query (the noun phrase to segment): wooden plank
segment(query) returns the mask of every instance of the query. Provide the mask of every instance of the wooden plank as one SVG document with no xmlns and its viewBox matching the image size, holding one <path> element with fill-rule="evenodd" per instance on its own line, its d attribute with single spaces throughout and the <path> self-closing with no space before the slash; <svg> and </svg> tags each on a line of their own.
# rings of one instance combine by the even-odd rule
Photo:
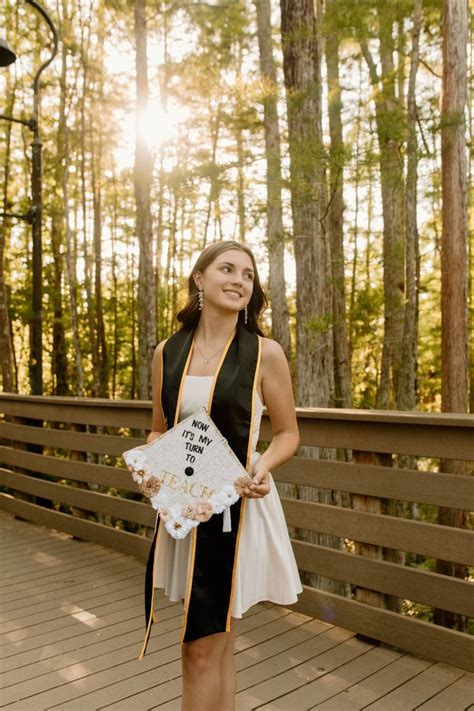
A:
<svg viewBox="0 0 474 711">
<path fill-rule="evenodd" d="M 341 626 L 347 629 L 404 649 L 416 654 L 470 671 L 474 671 L 474 638 L 466 634 L 402 615 L 385 609 L 373 607 L 360 602 L 311 588 L 305 585 L 297 603 L 290 605 L 292 609 Z"/>
<path fill-rule="evenodd" d="M 283 506 L 287 525 L 330 534 L 332 535 L 432 557 L 466 564 L 474 566 L 474 531 L 408 520 L 386 515 L 375 514 L 322 504 L 291 499 L 282 497 L 281 501 Z"/>
<path fill-rule="evenodd" d="M 41 479 L 3 469 L 0 469 L 0 484 L 15 491 L 20 491 L 87 510 L 96 512 L 144 525 L 153 528 L 156 520 L 156 513 L 149 504 L 145 504 L 109 495 L 46 481 Z"/>
<path fill-rule="evenodd" d="M 289 662 L 285 666 L 283 658 L 269 659 L 269 663 L 257 664 L 237 675 L 238 690 L 236 699 L 239 711 L 250 711 L 266 703 L 271 705 L 275 699 L 300 687 L 320 676 L 340 668 L 356 657 L 365 655 L 370 646 L 353 637 L 339 640 L 336 644 L 332 644 L 326 649 L 318 650 L 318 644 L 304 643 L 299 645 L 292 650 Z M 336 627 L 334 629 L 316 638 L 315 643 L 323 637 L 336 637 Z M 313 646 L 315 653 L 310 656 L 309 652 Z"/>
<path fill-rule="evenodd" d="M 81 674 L 79 678 L 67 684 L 53 687 L 35 696 L 35 702 L 45 707 L 60 708 L 69 711 L 73 709 L 98 708 L 129 696 L 131 705 L 134 711 L 138 711 L 137 692 L 145 686 L 150 686 L 156 690 L 157 685 L 170 679 L 179 680 L 181 672 L 181 653 L 179 641 L 180 629 L 174 629 L 171 634 L 164 635 L 159 622 L 154 631 L 147 654 L 141 661 L 137 660 L 137 647 L 129 647 L 125 650 L 111 653 L 105 664 L 91 668 L 89 674 Z M 261 616 L 269 618 L 279 616 L 279 611 L 264 610 Z M 256 623 L 257 616 L 253 616 L 248 622 L 250 627 Z"/>
<path fill-rule="evenodd" d="M 383 698 L 394 689 L 407 683 L 433 665 L 428 660 L 404 655 L 362 680 L 357 684 L 348 688 L 345 692 L 338 694 L 317 706 L 318 710 L 329 711 L 354 711 L 354 709 L 370 708 L 371 703 Z M 391 706 L 385 706 L 386 711 L 392 711 Z M 407 706 L 404 711 L 410 711 Z"/>
<path fill-rule="evenodd" d="M 0 446 L 0 460 L 4 465 L 15 466 L 64 479 L 96 484 L 106 487 L 112 487 L 125 491 L 131 491 L 139 493 L 139 489 L 127 469 L 122 468 L 64 459 L 58 457 L 34 453 L 7 447 Z"/>
<path fill-rule="evenodd" d="M 322 673 L 313 680 L 306 680 L 302 675 L 301 686 L 273 700 L 268 704 L 259 707 L 259 711 L 287 711 L 291 709 L 308 709 L 325 704 L 322 703 L 329 699 L 339 698 L 340 692 L 355 684 L 401 657 L 401 654 L 389 649 L 378 647 L 372 648 L 368 647 L 367 651 L 339 667 L 335 673 Z M 332 704 L 333 709 L 338 708 Z"/>
<path fill-rule="evenodd" d="M 383 453 L 396 453 L 427 457 L 436 457 L 450 459 L 474 460 L 474 448 L 473 425 L 470 420 L 457 427 L 441 425 L 435 427 L 433 422 L 429 424 L 429 417 L 432 413 L 424 413 L 426 424 L 418 424 L 408 421 L 404 424 L 393 422 L 359 420 L 356 414 L 350 421 L 350 427 L 342 416 L 339 421 L 322 417 L 312 418 L 306 413 L 297 418 L 301 445 L 354 449 Z"/>
<path fill-rule="evenodd" d="M 474 510 L 474 477 L 468 475 L 464 476 L 374 465 L 294 457 L 273 471 L 272 476 L 277 481 L 373 496 L 434 505 L 466 510 Z"/>
<path fill-rule="evenodd" d="M 69 536 L 67 540 L 55 539 L 45 539 L 36 545 L 29 541 L 25 540 L 21 549 L 11 557 L 1 556 L 2 566 L 2 572 L 14 571 L 23 565 L 23 561 L 30 560 L 32 556 L 35 556 L 35 564 L 39 566 L 42 562 L 47 566 L 51 560 L 68 560 L 71 553 L 69 544 L 71 540 Z M 74 548 L 74 554 L 80 553 L 84 547 L 86 551 L 85 543 Z"/>
<path fill-rule="evenodd" d="M 63 631 L 67 629 L 72 636 L 75 632 L 83 631 L 85 625 L 94 630 L 99 629 L 107 618 L 115 614 L 120 614 L 133 608 L 142 609 L 143 603 L 143 593 L 137 590 L 134 594 L 121 599 L 113 603 L 108 603 L 103 606 L 97 606 L 98 615 L 88 610 L 79 609 L 64 616 L 57 616 L 53 620 L 39 621 L 27 626 L 7 632 L 5 636 L 7 642 L 4 646 L 11 649 L 11 643 L 18 643 L 26 640 L 30 641 L 59 630 Z"/>
<path fill-rule="evenodd" d="M 10 394 L 0 393 L 0 412 L 12 416 L 57 422 L 63 422 L 104 426 L 104 422 L 109 427 L 122 427 L 146 430 L 150 428 L 152 406 L 150 401 L 114 400 L 103 398 L 90 398 L 51 396 L 14 396 Z"/>
<path fill-rule="evenodd" d="M 14 589 L 19 591 L 23 583 L 36 585 L 41 584 L 41 581 L 53 577 L 57 572 L 63 573 L 69 570 L 80 569 L 84 563 L 91 565 L 98 559 L 103 560 L 108 558 L 99 551 L 87 550 L 87 548 L 74 555 L 73 560 L 66 560 L 56 559 L 52 556 L 46 553 L 41 554 L 41 562 L 37 565 L 31 565 L 22 561 L 15 571 L 11 571 L 8 576 L 4 576 L 1 583 L 0 592 L 3 597 L 9 597 Z"/>
<path fill-rule="evenodd" d="M 170 677 L 173 673 L 172 683 L 162 684 L 157 688 L 150 674 L 140 675 L 140 679 L 135 681 L 134 686 L 121 684 L 116 684 L 108 691 L 113 693 L 114 703 L 109 705 L 110 711 L 118 711 L 121 707 L 123 710 L 124 699 L 128 698 L 133 705 L 133 711 L 144 711 L 160 701 L 169 700 L 179 692 L 181 684 L 178 677 L 170 670 Z M 326 632 L 314 638 L 310 638 L 293 649 L 290 661 L 286 652 L 267 659 L 263 659 L 259 662 L 253 658 L 249 664 L 250 670 L 260 667 L 262 675 L 268 673 L 268 669 L 283 663 L 288 667 L 288 662 L 296 667 L 297 661 L 293 659 L 300 654 L 302 658 L 307 658 L 313 646 L 326 647 L 332 645 L 330 640 L 321 641 L 324 636 L 330 634 Z M 86 700 L 100 707 L 102 698 L 95 695 Z M 72 707 L 65 706 L 65 711 L 79 710 L 80 706 L 76 705 Z M 241 655 L 246 655 L 245 651 Z M 239 672 L 237 678 L 239 679 Z"/>
<path fill-rule="evenodd" d="M 90 581 L 86 581 L 79 582 L 75 580 L 67 584 L 67 581 L 61 577 L 55 576 L 55 580 L 49 584 L 41 586 L 32 593 L 30 589 L 29 594 L 21 595 L 21 594 L 9 603 L 2 602 L 2 609 L 6 614 L 11 613 L 13 614 L 19 610 L 24 608 L 27 602 L 33 610 L 36 605 L 40 606 L 44 604 L 50 605 L 54 605 L 58 597 L 62 597 L 68 594 L 74 594 L 77 590 L 78 594 L 84 590 L 91 590 L 91 585 Z M 123 561 L 119 558 L 102 563 L 99 569 L 95 572 L 92 587 L 95 591 L 103 587 L 116 584 L 122 580 L 126 580 L 131 574 L 125 571 L 123 565 Z M 135 575 L 139 574 L 143 576 L 143 572 L 135 573 Z"/>
<path fill-rule="evenodd" d="M 87 664 L 83 661 L 73 663 L 29 680 L 25 680 L 20 684 L 16 684 L 4 690 L 6 703 L 13 703 L 33 695 L 35 703 L 42 704 L 34 708 L 47 708 L 46 704 L 66 703 L 75 697 L 73 684 L 76 684 L 80 695 L 80 688 L 90 688 L 94 684 L 100 683 L 97 677 L 103 680 L 114 675 L 118 676 L 122 671 L 127 677 L 126 667 L 134 665 L 142 641 L 135 634 L 135 639 L 125 646 L 121 647 L 114 647 L 109 644 L 109 652 L 93 658 L 93 662 Z M 175 628 L 170 631 L 168 629 L 170 621 L 165 620 L 157 625 L 160 629 L 160 641 L 166 650 L 165 654 L 158 655 L 156 651 L 151 652 L 145 657 L 147 665 L 151 662 L 160 663 L 166 655 L 171 654 L 173 659 L 179 656 L 180 618 L 175 618 L 171 621 Z M 84 708 L 98 708 L 92 705 Z M 60 682 L 61 677 L 66 681 Z"/>
<path fill-rule="evenodd" d="M 268 621 L 262 625 L 248 624 L 249 618 L 245 617 L 237 621 L 235 642 L 234 646 L 236 669 L 245 668 L 245 659 L 236 655 L 246 650 L 250 650 L 256 660 L 257 655 L 262 658 L 285 649 L 290 649 L 302 639 L 302 635 L 308 628 L 313 636 L 323 633 L 332 627 L 326 623 L 314 620 L 306 615 L 291 612 L 279 607 L 275 608 L 285 613 L 273 620 Z M 261 603 L 255 607 L 250 609 L 257 609 Z"/>
<path fill-rule="evenodd" d="M 77 580 L 84 575 L 85 579 L 94 579 L 95 574 L 101 570 L 101 566 L 105 565 L 105 560 L 97 556 L 89 562 L 85 560 L 82 564 L 65 566 L 63 570 L 57 571 L 54 578 L 49 572 L 42 576 L 30 577 L 26 573 L 24 581 L 19 581 L 12 585 L 1 594 L 4 599 L 11 600 L 13 596 L 20 595 L 25 592 L 27 596 L 23 596 L 23 600 L 27 598 L 28 593 L 32 596 L 32 587 L 34 584 L 34 590 L 41 589 L 44 591 L 52 588 L 55 583 L 59 582 L 63 584 L 65 580 Z"/>
<path fill-rule="evenodd" d="M 47 659 L 51 660 L 66 654 L 72 654 L 81 649 L 88 648 L 100 655 L 99 644 L 109 642 L 117 645 L 130 634 L 138 635 L 139 644 L 143 642 L 144 628 L 143 609 L 138 614 L 135 609 L 129 613 L 123 614 L 121 618 L 108 620 L 108 624 L 100 629 L 100 637 L 95 633 L 91 637 L 91 630 L 86 630 L 81 634 L 69 637 L 67 633 L 63 634 L 56 633 L 39 638 L 41 644 L 35 644 L 19 648 L 16 653 L 2 660 L 2 670 L 7 671 L 22 668 L 28 665 Z M 156 607 L 159 611 L 160 619 L 170 619 L 178 614 L 182 614 L 177 605 L 167 602 L 167 607 L 159 608 L 164 603 L 158 598 Z M 155 642 L 150 640 L 150 649 L 152 649 Z"/>
<path fill-rule="evenodd" d="M 89 521 L 40 507 L 30 503 L 16 499 L 5 494 L 0 494 L 0 509 L 4 510 L 39 524 L 64 531 L 84 540 L 89 540 L 142 559 L 146 559 L 150 545 L 150 541 L 141 536 Z"/>
<path fill-rule="evenodd" d="M 17 629 L 27 625 L 34 621 L 45 621 L 49 619 L 54 619 L 59 615 L 65 615 L 69 614 L 68 602 L 64 600 L 63 594 L 60 598 L 56 598 L 34 605 L 25 604 L 21 607 L 11 610 L 9 614 L 2 611 L 1 617 L 2 625 L 9 625 L 11 629 Z M 131 586 L 136 585 L 142 589 L 144 576 L 142 572 L 127 576 L 118 581 L 114 581 L 113 585 L 104 585 L 98 590 L 96 586 L 88 591 L 80 592 L 74 598 L 74 605 L 79 605 L 84 608 L 93 605 L 98 604 L 107 599 L 114 600 L 125 591 L 129 592 Z M 60 612 L 57 611 L 60 605 Z"/>
<path fill-rule="evenodd" d="M 103 619 L 99 621 L 96 627 L 87 627 L 87 625 L 77 622 L 73 625 L 60 626 L 56 629 L 51 629 L 39 634 L 15 641 L 2 647 L 2 656 L 7 659 L 16 655 L 55 644 L 67 638 L 81 638 L 86 635 L 90 634 L 91 629 L 97 630 L 110 625 L 114 625 L 132 619 L 136 619 L 140 624 L 143 630 L 143 602 L 135 604 L 133 607 L 127 607 L 114 613 L 109 614 Z"/>
<path fill-rule="evenodd" d="M 36 611 L 34 605 L 29 605 L 27 600 L 24 601 L 23 606 L 9 612 L 10 614 L 4 613 L 2 608 L 1 621 L 2 632 L 11 631 L 54 618 L 71 614 L 69 602 L 65 599 L 61 600 L 57 598 L 52 601 L 46 601 L 37 605 Z M 88 610 L 93 605 L 99 605 L 104 600 L 115 598 L 119 595 L 123 597 L 124 591 L 129 594 L 131 581 L 135 580 L 140 590 L 142 586 L 144 575 L 135 573 L 135 575 L 119 582 L 114 582 L 113 586 L 103 587 L 99 591 L 93 586 L 87 591 L 73 595 L 76 602 L 82 606 L 86 605 Z M 83 566 L 80 573 L 89 578 L 88 572 L 90 568 Z"/>
<path fill-rule="evenodd" d="M 49 597 L 54 598 L 60 589 L 64 589 L 64 585 L 81 588 L 84 582 L 79 580 L 67 570 L 65 571 L 58 571 L 54 577 L 48 575 L 36 581 L 33 590 L 30 581 L 20 584 L 19 582 L 15 587 L 15 595 L 13 600 L 11 595 L 2 594 L 2 608 L 11 610 L 20 608 L 24 605 L 25 600 L 33 603 L 37 602 L 41 602 Z M 97 559 L 91 562 L 90 568 L 93 575 L 92 587 L 97 581 L 104 579 L 104 577 L 112 582 L 116 576 L 120 574 L 124 567 L 120 568 L 121 560 L 116 551 L 113 558 L 105 560 Z M 92 581 L 88 580 L 89 588 Z"/>
<path fill-rule="evenodd" d="M 465 674 L 461 670 L 438 663 L 431 666 L 424 670 L 371 705 L 371 711 L 384 711 L 388 708 L 392 711 L 403 711 L 418 708 L 421 704 L 453 684 Z M 473 694 L 472 699 L 474 699 L 474 685 L 472 690 Z"/>
<path fill-rule="evenodd" d="M 71 431 L 52 427 L 40 427 L 10 423 L 0 421 L 0 438 L 20 442 L 41 445 L 56 449 L 69 449 L 77 451 L 120 456 L 125 450 L 145 443 L 143 438 Z"/>
<path fill-rule="evenodd" d="M 163 711 L 180 710 L 181 672 L 179 639 L 182 623 L 182 605 L 171 603 L 159 592 L 156 598 L 158 618 L 145 660 L 140 662 L 136 659 L 143 637 L 142 605 L 136 606 L 133 600 L 141 595 L 143 566 L 133 558 L 120 555 L 119 567 L 123 575 L 121 586 L 115 583 L 118 573 L 103 575 L 114 566 L 108 556 L 117 554 L 95 545 L 70 539 L 65 541 L 71 548 L 70 562 L 80 563 L 85 545 L 94 553 L 102 549 L 106 562 L 97 564 L 98 574 L 91 577 L 100 586 L 90 588 L 91 576 L 76 569 L 73 579 L 67 570 L 61 580 L 62 590 L 55 593 L 57 603 L 46 607 L 54 598 L 42 597 L 43 605 L 35 606 L 34 596 L 18 611 L 27 625 L 21 628 L 28 638 L 11 642 L 2 651 L 9 655 L 2 665 L 5 670 L 2 701 L 10 709 L 55 707 L 59 711 L 105 707 L 138 711 L 155 706 Z M 414 694 L 423 703 L 422 690 L 428 687 L 428 675 L 424 683 L 422 677 L 431 662 L 413 658 L 354 639 L 351 632 L 338 630 L 326 621 L 313 620 L 306 615 L 267 603 L 254 606 L 238 624 L 235 656 L 238 673 L 238 708 L 285 709 L 309 708 L 317 703 L 317 708 L 344 711 L 365 706 L 378 699 L 403 700 L 403 682 L 408 681 L 407 700 Z M 371 702 L 346 707 L 343 700 L 360 687 L 372 691 Z M 316 639 L 330 636 L 330 648 L 312 656 L 308 653 Z M 97 616 L 98 624 L 87 625 L 85 620 L 78 625 L 68 618 L 83 611 Z M 12 520 L 11 532 L 18 528 L 17 542 L 24 530 L 26 546 L 31 539 L 26 522 Z M 161 656 L 165 649 L 176 651 L 174 659 Z M 31 565 L 35 565 L 38 547 L 31 548 Z M 334 596 L 327 595 L 320 607 L 331 610 L 327 601 Z M 437 698 L 438 677 L 434 678 L 437 685 L 431 702 Z M 58 619 L 66 623 L 52 630 Z M 451 707 L 444 698 L 443 710 Z M 398 709 L 386 701 L 385 708 Z M 463 672 L 452 670 L 456 679 Z M 472 682 L 473 675 L 464 675 Z M 374 623 L 381 628 L 380 619 Z M 243 690 L 245 680 L 250 684 Z"/>
<path fill-rule="evenodd" d="M 28 539 L 23 540 L 14 553 L 10 550 L 9 555 L 3 552 L 0 556 L 2 567 L 2 572 L 8 573 L 9 569 L 16 568 L 23 558 L 28 558 L 36 552 L 40 555 L 47 546 L 48 554 L 60 555 L 63 550 L 65 552 L 69 550 L 68 546 L 69 540 L 64 540 L 44 537 L 37 541 L 31 541 Z"/>
<path fill-rule="evenodd" d="M 470 675 L 466 675 L 447 687 L 439 694 L 429 700 L 418 707 L 419 711 L 446 711 L 449 709 L 462 709 L 467 711 L 471 710 L 474 703 L 474 678 Z"/>
<path fill-rule="evenodd" d="M 281 619 L 271 622 L 252 630 L 242 629 L 246 619 L 239 620 L 236 629 L 236 652 L 234 657 L 237 670 L 246 668 L 268 660 L 270 664 L 272 659 L 277 657 L 277 653 L 293 653 L 295 647 L 302 641 L 326 632 L 329 626 L 322 628 L 313 624 L 317 621 L 306 619 L 304 623 L 293 628 L 288 623 L 288 614 Z M 161 685 L 159 689 L 149 683 L 141 691 L 135 690 L 132 701 L 134 711 L 143 711 L 160 700 L 159 708 L 172 708 L 176 703 L 180 709 L 180 700 L 181 684 L 179 679 L 175 678 L 171 682 Z M 268 632 L 270 625 L 276 627 L 284 622 L 288 625 L 280 634 L 272 635 Z M 123 700 L 116 702 L 111 708 L 119 708 Z M 297 624 L 301 621 L 297 619 Z"/>
<path fill-rule="evenodd" d="M 392 453 L 400 453 L 474 461 L 474 419 L 470 415 L 439 413 L 424 413 L 346 410 L 319 408 L 296 408 L 302 444 Z M 46 420 L 102 425 L 139 428 L 147 430 L 151 422 L 151 405 L 150 401 L 111 400 L 96 398 L 72 398 L 52 396 L 25 396 L 0 392 L 0 410 L 9 415 Z M 268 441 L 270 435 L 268 417 L 264 414 L 262 419 L 261 438 Z"/>
<path fill-rule="evenodd" d="M 348 582 L 358 586 L 410 600 L 423 603 L 469 616 L 474 617 L 474 583 L 416 568 L 401 566 L 391 562 L 363 557 L 346 552 L 292 539 L 293 548 L 299 569 L 319 574 L 332 579 Z"/>
<path fill-rule="evenodd" d="M 68 708 L 94 709 L 99 708 L 94 700 L 93 705 L 89 705 L 91 692 L 99 689 L 95 697 L 103 698 L 106 705 L 109 693 L 113 697 L 113 687 L 110 681 L 114 680 L 124 685 L 133 683 L 133 677 L 143 674 L 146 669 L 154 666 L 155 675 L 160 676 L 160 666 L 173 661 L 175 669 L 179 674 L 180 658 L 180 629 L 176 628 L 166 634 L 161 630 L 167 628 L 158 622 L 162 648 L 148 653 L 142 662 L 138 662 L 139 643 L 131 644 L 119 649 L 114 649 L 106 656 L 104 655 L 87 666 L 83 663 L 73 664 L 61 670 L 66 681 L 59 683 L 57 672 L 50 673 L 4 690 L 3 704 L 12 704 L 30 696 L 34 697 L 35 708 L 46 708 L 57 706 Z M 72 700 L 77 697 L 76 703 Z"/>
<path fill-rule="evenodd" d="M 83 664 L 89 659 L 94 659 L 93 672 L 115 666 L 116 658 L 112 656 L 113 652 L 130 649 L 132 654 L 132 659 L 136 658 L 143 642 L 143 628 L 113 637 L 104 641 L 97 640 L 92 644 L 41 660 L 5 673 L 2 678 L 4 688 L 42 675 L 60 671 L 62 677 L 66 677 L 70 681 L 89 675 L 91 671 L 90 666 Z M 247 625 L 243 643 L 249 647 L 262 638 L 266 639 L 307 622 L 309 618 L 303 615 L 282 610 L 282 615 L 276 619 L 265 624 L 258 624 L 258 613 L 251 615 L 241 622 Z M 150 642 L 149 653 L 180 642 L 183 621 L 181 605 L 175 604 L 176 617 L 161 619 L 159 614 L 153 638 Z M 135 584 L 133 588 L 141 590 L 142 586 Z M 289 616 L 291 622 L 285 622 Z M 243 638 L 238 636 L 238 640 Z"/>
</svg>

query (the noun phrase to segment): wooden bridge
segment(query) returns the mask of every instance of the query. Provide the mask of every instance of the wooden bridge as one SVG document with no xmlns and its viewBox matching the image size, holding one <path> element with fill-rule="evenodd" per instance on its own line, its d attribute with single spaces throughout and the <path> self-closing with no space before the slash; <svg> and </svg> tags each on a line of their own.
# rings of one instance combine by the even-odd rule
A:
<svg viewBox="0 0 474 711">
<path fill-rule="evenodd" d="M 437 524 L 437 510 L 460 512 L 474 509 L 474 477 L 467 475 L 474 459 L 474 417 L 456 415 L 303 409 L 297 411 L 302 444 L 336 452 L 333 459 L 294 458 L 275 472 L 297 560 L 306 585 L 298 603 L 288 608 L 265 602 L 252 607 L 238 624 L 235 656 L 238 684 L 236 709 L 351 711 L 357 709 L 466 711 L 474 708 L 473 576 L 462 579 L 433 571 L 435 559 L 474 567 L 474 535 L 470 518 L 465 528 Z M 150 420 L 150 403 L 0 394 L 0 479 L 2 595 L 1 612 L 2 708 L 35 711 L 47 709 L 92 711 L 99 708 L 180 710 L 180 644 L 182 606 L 159 594 L 157 605 L 158 623 L 154 626 L 148 653 L 142 661 L 136 660 L 143 636 L 143 566 L 154 516 L 120 461 L 121 451 L 142 441 Z M 469 621 L 467 633 L 433 623 L 433 608 Z M 306 500 L 309 486 L 332 495 L 323 503 Z M 317 574 L 332 581 L 335 593 L 319 589 Z M 262 443 L 269 437 L 269 424 L 264 417 L 261 430 Z M 425 503 L 424 518 L 412 515 Z M 290 496 L 297 485 L 301 499 Z"/>
</svg>

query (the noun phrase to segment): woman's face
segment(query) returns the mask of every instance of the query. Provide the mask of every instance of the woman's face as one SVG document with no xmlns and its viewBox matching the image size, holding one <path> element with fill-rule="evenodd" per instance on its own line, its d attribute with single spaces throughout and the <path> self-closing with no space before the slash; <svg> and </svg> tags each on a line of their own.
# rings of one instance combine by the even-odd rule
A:
<svg viewBox="0 0 474 711">
<path fill-rule="evenodd" d="M 249 302 L 253 292 L 254 272 L 252 260 L 245 251 L 230 249 L 221 254 L 210 263 L 203 272 L 196 272 L 195 277 L 195 283 L 204 293 L 204 301 L 236 311 L 242 310 Z"/>
</svg>

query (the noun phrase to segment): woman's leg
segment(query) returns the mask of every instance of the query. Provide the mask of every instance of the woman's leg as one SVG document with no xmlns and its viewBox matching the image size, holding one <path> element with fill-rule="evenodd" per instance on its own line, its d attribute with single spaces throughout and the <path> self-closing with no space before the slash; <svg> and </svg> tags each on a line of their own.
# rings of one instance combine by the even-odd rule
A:
<svg viewBox="0 0 474 711">
<path fill-rule="evenodd" d="M 182 644 L 182 676 L 183 682 L 182 711 L 221 711 L 222 685 L 222 658 L 230 633 L 224 632 L 210 635 Z"/>
</svg>

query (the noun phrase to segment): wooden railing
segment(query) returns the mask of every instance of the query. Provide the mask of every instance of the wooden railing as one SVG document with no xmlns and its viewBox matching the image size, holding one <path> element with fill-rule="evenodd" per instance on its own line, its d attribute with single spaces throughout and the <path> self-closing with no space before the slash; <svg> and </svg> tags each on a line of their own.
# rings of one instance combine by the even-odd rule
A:
<svg viewBox="0 0 474 711">
<path fill-rule="evenodd" d="M 420 565 L 401 565 L 379 556 L 366 557 L 358 544 L 417 555 L 417 563 L 439 559 L 474 567 L 474 534 L 471 517 L 465 529 L 435 524 L 437 507 L 472 511 L 474 507 L 474 476 L 434 472 L 436 459 L 474 462 L 474 416 L 459 415 L 297 408 L 301 444 L 345 451 L 352 461 L 294 458 L 272 473 L 277 482 L 345 492 L 345 506 L 335 506 L 283 497 L 282 502 L 288 526 L 335 536 L 345 542 L 339 549 L 291 539 L 299 569 L 344 582 L 351 597 L 331 593 L 306 585 L 293 609 L 409 651 L 474 671 L 474 638 L 469 634 L 437 625 L 414 616 L 387 609 L 388 596 L 474 618 L 474 585 L 472 575 L 465 580 L 433 572 Z M 29 396 L 0 393 L 0 487 L 0 507 L 16 516 L 144 558 L 148 552 L 150 531 L 156 514 L 143 499 L 120 458 L 123 451 L 142 442 L 151 420 L 151 402 Z M 366 498 L 383 502 L 397 501 L 434 506 L 431 522 L 385 513 L 390 507 L 360 509 L 353 504 Z M 392 455 L 423 457 L 423 465 L 433 471 L 383 466 L 366 461 L 392 463 Z M 268 441 L 272 432 L 264 412 L 260 433 L 261 441 Z M 376 604 L 367 604 L 372 598 L 359 595 L 361 590 L 371 591 L 377 598 Z"/>
</svg>

